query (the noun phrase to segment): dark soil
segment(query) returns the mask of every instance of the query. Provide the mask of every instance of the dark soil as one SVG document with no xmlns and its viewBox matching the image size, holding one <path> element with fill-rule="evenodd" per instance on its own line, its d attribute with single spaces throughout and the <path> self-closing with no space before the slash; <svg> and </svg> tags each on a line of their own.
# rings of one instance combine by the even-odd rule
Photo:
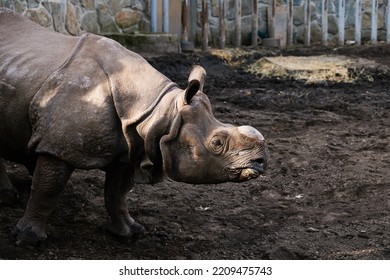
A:
<svg viewBox="0 0 390 280">
<path fill-rule="evenodd" d="M 22 203 L 16 208 L 0 206 L 0 259 L 390 259 L 390 82 L 390 47 L 382 46 L 347 47 L 338 49 L 319 47 L 278 50 L 262 50 L 236 58 L 242 65 L 231 67 L 219 58 L 204 53 L 178 54 L 149 57 L 150 63 L 184 88 L 191 65 L 197 63 L 205 67 L 208 74 L 205 89 L 211 100 L 215 114 L 221 121 L 241 125 L 252 125 L 262 132 L 267 140 L 270 151 L 269 168 L 265 177 L 239 184 L 228 183 L 217 185 L 190 185 L 168 181 L 155 185 L 136 185 L 128 197 L 130 211 L 133 217 L 146 227 L 146 236 L 135 244 L 124 245 L 104 233 L 104 225 L 107 218 L 103 196 L 104 173 L 96 171 L 75 171 L 49 221 L 47 242 L 35 249 L 15 247 L 9 238 L 9 234 L 23 214 L 31 179 L 25 169 L 7 161 L 8 172 L 21 197 Z M 352 70 L 351 75 L 359 73 L 360 79 L 354 83 L 324 83 L 310 84 L 285 77 L 275 78 L 259 77 L 245 72 L 242 67 L 266 55 L 317 55 L 327 53 L 340 54 L 357 58 L 362 57 L 381 63 L 380 68 L 364 67 Z"/>
</svg>

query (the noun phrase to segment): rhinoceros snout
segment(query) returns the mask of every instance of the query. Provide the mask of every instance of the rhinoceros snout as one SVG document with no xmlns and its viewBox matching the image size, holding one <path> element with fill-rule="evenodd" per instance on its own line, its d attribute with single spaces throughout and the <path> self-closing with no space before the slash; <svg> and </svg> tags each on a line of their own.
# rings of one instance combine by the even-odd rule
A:
<svg viewBox="0 0 390 280">
<path fill-rule="evenodd" d="M 266 172 L 267 166 L 267 159 L 266 157 L 262 157 L 262 158 L 257 159 L 253 161 L 254 170 L 255 168 L 260 174 L 264 174 Z"/>
<path fill-rule="evenodd" d="M 248 166 L 242 169 L 240 175 L 240 180 L 248 180 L 253 179 L 258 177 L 262 174 L 264 174 L 267 168 L 268 155 L 268 151 L 265 144 L 265 139 L 263 135 L 259 131 L 254 128 L 250 126 L 240 126 L 238 128 L 239 134 L 245 138 L 247 142 L 252 143 L 252 145 L 255 145 L 254 151 L 258 157 L 250 160 Z"/>
<path fill-rule="evenodd" d="M 252 160 L 250 166 L 241 170 L 240 177 L 239 176 L 240 181 L 244 181 L 257 178 L 258 177 L 266 172 L 267 166 L 267 159 L 265 158 L 258 158 L 260 159 Z"/>
</svg>

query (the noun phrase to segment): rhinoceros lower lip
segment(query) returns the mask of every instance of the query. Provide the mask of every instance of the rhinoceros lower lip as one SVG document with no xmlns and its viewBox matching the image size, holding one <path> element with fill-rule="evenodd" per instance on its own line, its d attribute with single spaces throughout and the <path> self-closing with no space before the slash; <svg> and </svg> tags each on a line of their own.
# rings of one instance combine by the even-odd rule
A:
<svg viewBox="0 0 390 280">
<path fill-rule="evenodd" d="M 244 168 L 246 169 L 242 169 L 240 175 L 240 180 L 248 180 L 256 178 L 260 176 L 260 172 L 258 170 L 251 168 Z"/>
</svg>

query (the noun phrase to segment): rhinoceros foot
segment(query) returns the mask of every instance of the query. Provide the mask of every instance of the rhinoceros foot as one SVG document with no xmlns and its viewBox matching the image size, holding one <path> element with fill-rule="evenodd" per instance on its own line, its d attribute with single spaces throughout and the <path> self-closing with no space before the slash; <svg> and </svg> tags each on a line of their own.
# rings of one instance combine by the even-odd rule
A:
<svg viewBox="0 0 390 280">
<path fill-rule="evenodd" d="M 17 225 L 13 231 L 13 235 L 15 239 L 15 243 L 17 246 L 24 247 L 30 247 L 28 246 L 36 247 L 40 245 L 41 243 L 47 239 L 47 234 L 38 228 L 30 225 L 22 229 L 20 229 Z"/>
<path fill-rule="evenodd" d="M 134 222 L 130 227 L 130 233 L 126 234 L 120 234 L 115 231 L 111 226 L 107 226 L 107 233 L 112 236 L 120 242 L 126 244 L 133 244 L 144 236 L 145 228 L 141 224 Z"/>
<path fill-rule="evenodd" d="M 4 205 L 11 206 L 16 206 L 19 200 L 19 196 L 17 192 L 12 188 L 8 188 L 4 189 L 0 189 L 0 203 Z"/>
</svg>

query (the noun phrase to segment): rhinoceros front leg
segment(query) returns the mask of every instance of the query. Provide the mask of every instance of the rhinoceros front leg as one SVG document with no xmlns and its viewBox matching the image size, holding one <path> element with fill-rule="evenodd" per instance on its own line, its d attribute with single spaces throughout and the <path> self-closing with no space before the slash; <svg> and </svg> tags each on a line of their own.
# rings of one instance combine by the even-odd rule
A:
<svg viewBox="0 0 390 280">
<path fill-rule="evenodd" d="M 5 167 L 3 162 L 0 158 L 0 203 L 1 203 L 5 205 L 13 206 L 17 203 L 18 197 L 17 193 L 9 179 L 7 175 Z"/>
<path fill-rule="evenodd" d="M 18 223 L 15 228 L 14 232 L 16 239 L 16 244 L 23 246 L 28 245 L 35 246 L 40 242 L 47 238 L 46 229 L 47 220 L 55 205 L 70 176 L 74 169 L 63 161 L 48 155 L 40 155 L 37 162 L 33 177 L 30 198 L 28 202 L 24 216 Z"/>
<path fill-rule="evenodd" d="M 105 192 L 105 204 L 110 218 L 110 222 L 108 226 L 110 233 L 123 242 L 128 243 L 141 237 L 144 232 L 144 227 L 134 221 L 134 219 L 129 215 L 127 203 L 127 195 L 129 191 L 133 186 L 133 173 L 132 168 L 129 164 L 115 163 L 110 166 L 106 171 Z"/>
</svg>

